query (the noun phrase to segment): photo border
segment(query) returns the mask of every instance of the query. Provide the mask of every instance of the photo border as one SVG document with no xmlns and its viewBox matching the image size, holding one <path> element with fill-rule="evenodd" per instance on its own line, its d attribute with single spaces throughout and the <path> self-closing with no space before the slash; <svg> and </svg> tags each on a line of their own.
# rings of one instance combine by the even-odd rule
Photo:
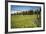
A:
<svg viewBox="0 0 46 34">
<path fill-rule="evenodd" d="M 43 2 L 31 2 L 19 1 L 5 1 L 5 33 L 18 33 L 29 32 L 36 32 L 45 31 L 45 3 Z M 27 3 L 38 4 L 43 4 L 43 19 L 44 17 L 43 22 L 44 22 L 43 25 L 43 30 L 38 30 L 26 31 L 19 31 L 13 32 L 15 31 L 11 32 L 8 32 L 8 2 L 12 2 L 21 3 Z"/>
</svg>

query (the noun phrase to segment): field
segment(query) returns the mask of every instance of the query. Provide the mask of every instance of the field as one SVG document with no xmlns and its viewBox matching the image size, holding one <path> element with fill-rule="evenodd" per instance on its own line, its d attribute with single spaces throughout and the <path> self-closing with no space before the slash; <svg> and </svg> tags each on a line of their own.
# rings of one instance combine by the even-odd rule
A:
<svg viewBox="0 0 46 34">
<path fill-rule="evenodd" d="M 37 15 L 12 15 L 11 18 L 11 28 L 32 28 L 37 27 L 37 25 L 35 21 L 37 21 Z"/>
</svg>

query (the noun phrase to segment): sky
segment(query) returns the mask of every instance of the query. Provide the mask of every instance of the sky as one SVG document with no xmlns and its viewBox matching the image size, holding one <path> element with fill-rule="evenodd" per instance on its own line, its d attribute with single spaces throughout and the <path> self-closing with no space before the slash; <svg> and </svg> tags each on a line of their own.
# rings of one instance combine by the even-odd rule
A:
<svg viewBox="0 0 46 34">
<path fill-rule="evenodd" d="M 27 6 L 15 5 L 11 5 L 11 11 L 27 11 L 32 10 L 36 10 L 40 8 L 40 6 Z"/>
</svg>

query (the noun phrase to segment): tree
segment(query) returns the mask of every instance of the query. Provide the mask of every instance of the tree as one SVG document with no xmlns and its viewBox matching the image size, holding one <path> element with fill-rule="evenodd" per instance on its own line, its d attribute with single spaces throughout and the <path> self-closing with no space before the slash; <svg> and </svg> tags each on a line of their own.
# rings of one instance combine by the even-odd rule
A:
<svg viewBox="0 0 46 34">
<path fill-rule="evenodd" d="M 18 16 L 18 11 L 17 14 Z"/>
<path fill-rule="evenodd" d="M 24 10 L 22 14 L 24 15 Z"/>
</svg>

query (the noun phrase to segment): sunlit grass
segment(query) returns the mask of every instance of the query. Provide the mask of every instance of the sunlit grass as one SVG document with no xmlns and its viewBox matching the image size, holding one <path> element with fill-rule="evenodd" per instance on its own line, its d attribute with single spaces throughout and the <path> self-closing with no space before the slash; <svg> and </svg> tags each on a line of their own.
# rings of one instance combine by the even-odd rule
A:
<svg viewBox="0 0 46 34">
<path fill-rule="evenodd" d="M 11 28 L 32 28 L 37 27 L 37 23 L 36 25 L 34 21 L 37 19 L 37 15 L 12 15 L 11 18 Z"/>
</svg>

